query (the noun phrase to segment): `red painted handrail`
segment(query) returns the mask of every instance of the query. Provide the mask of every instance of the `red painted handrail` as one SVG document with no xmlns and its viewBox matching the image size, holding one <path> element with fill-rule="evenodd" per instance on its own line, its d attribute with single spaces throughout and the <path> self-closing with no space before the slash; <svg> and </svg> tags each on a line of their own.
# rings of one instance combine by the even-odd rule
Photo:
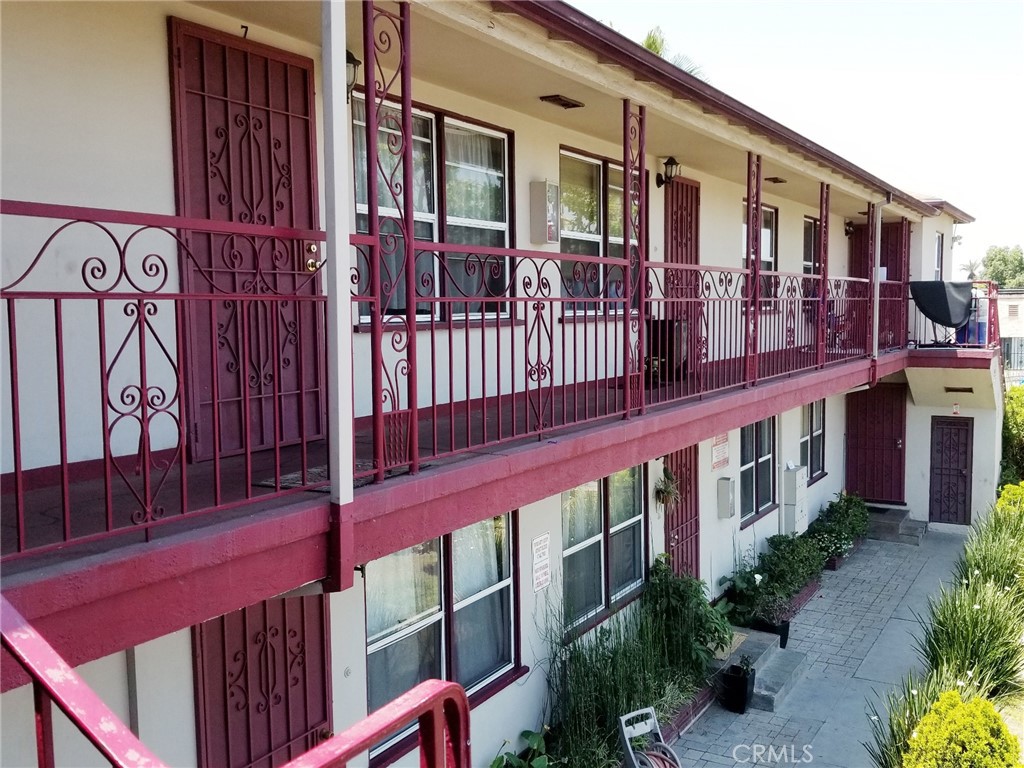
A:
<svg viewBox="0 0 1024 768">
<path fill-rule="evenodd" d="M 273 236 L 290 239 L 309 240 L 322 242 L 327 239 L 324 231 L 224 221 L 216 221 L 162 214 L 144 213 L 120 210 L 44 203 L 4 199 L 0 199 L 0 214 L 92 222 L 101 221 L 110 224 L 118 224 L 159 228 L 188 230 L 196 232 L 258 236 Z"/>
<path fill-rule="evenodd" d="M 164 765 L 96 694 L 4 596 L 0 595 L 0 631 L 3 646 L 27 672 L 35 688 L 38 762 L 42 766 L 53 765 L 53 743 L 48 709 L 52 700 L 82 734 L 116 768 L 159 768 Z M 455 683 L 429 679 L 378 710 L 344 732 L 331 738 L 287 764 L 287 768 L 344 768 L 350 760 L 415 722 L 419 724 L 421 764 L 424 768 L 470 768 L 469 705 L 464 689 Z"/>
<path fill-rule="evenodd" d="M 342 733 L 334 736 L 308 752 L 286 764 L 283 768 L 345 768 L 348 762 L 390 736 L 398 733 L 415 721 L 419 723 L 421 768 L 470 768 L 469 709 L 468 700 L 462 687 L 456 683 L 428 679 Z"/>
<path fill-rule="evenodd" d="M 74 725 L 112 765 L 122 768 L 157 768 L 165 764 L 151 753 L 120 719 L 107 706 L 53 648 L 4 597 L 0 594 L 0 630 L 3 645 L 28 673 L 36 689 L 37 746 L 40 766 L 53 764 L 52 733 L 48 733 L 49 707 L 50 701 L 57 705 Z"/>
</svg>

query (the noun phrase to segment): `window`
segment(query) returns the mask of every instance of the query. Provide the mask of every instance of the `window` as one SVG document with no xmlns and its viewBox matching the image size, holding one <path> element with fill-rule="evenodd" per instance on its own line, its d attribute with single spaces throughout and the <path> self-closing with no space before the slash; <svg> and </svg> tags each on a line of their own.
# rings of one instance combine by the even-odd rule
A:
<svg viewBox="0 0 1024 768">
<path fill-rule="evenodd" d="M 442 538 L 434 539 L 371 562 L 365 567 L 368 709 L 372 712 L 428 678 L 455 680 L 471 693 L 513 668 L 513 577 L 510 514 L 476 523 Z"/>
<path fill-rule="evenodd" d="M 563 254 L 626 259 L 624 223 L 624 174 L 621 168 L 608 162 L 563 151 L 560 156 L 560 249 Z M 587 299 L 616 298 L 625 295 L 622 266 L 605 267 L 597 263 L 566 260 L 561 262 L 562 288 L 564 296 Z M 612 311 L 622 311 L 621 303 L 592 301 L 566 302 L 567 311 L 596 312 L 603 306 Z M 631 306 L 635 309 L 639 307 L 640 291 L 633 291 Z M 639 264 L 631 269 L 634 284 L 638 284 Z"/>
<path fill-rule="evenodd" d="M 1016 337 L 1002 338 L 1002 349 L 1004 361 L 1004 368 L 1010 370 L 1019 370 L 1024 369 L 1024 338 Z"/>
<path fill-rule="evenodd" d="M 778 212 L 776 208 L 762 205 L 761 254 L 761 262 L 760 267 L 762 271 L 775 271 L 777 267 L 777 226 Z M 742 263 L 744 268 L 749 268 L 746 249 L 747 245 L 747 204 L 744 200 L 743 209 L 742 238 L 743 259 Z"/>
<path fill-rule="evenodd" d="M 414 235 L 417 240 L 502 248 L 509 247 L 509 200 L 507 178 L 508 134 L 473 125 L 445 116 L 416 111 L 413 116 L 413 179 Z M 417 314 L 441 316 L 507 312 L 507 302 L 484 300 L 504 296 L 509 273 L 508 258 L 466 253 L 435 254 L 421 250 L 415 258 L 416 282 L 420 296 L 443 297 L 451 301 L 417 303 Z M 400 140 L 400 109 L 384 105 L 378 137 L 379 156 L 382 166 L 378 178 L 378 209 L 380 216 L 382 281 L 390 295 L 383 309 L 385 314 L 403 314 L 407 308 L 403 271 L 405 246 L 401 239 L 388 240 L 387 236 L 399 234 L 401 196 L 397 201 L 388 189 L 387 178 L 401 179 L 401 156 L 392 154 L 387 142 Z M 353 98 L 356 218 L 358 232 L 368 232 L 368 177 L 366 163 L 366 118 L 365 101 Z M 439 165 L 437 135 L 443 135 L 444 159 Z M 438 211 L 443 210 L 447 217 L 439 221 Z M 369 307 L 361 308 L 361 315 L 369 315 Z M 442 177 L 435 183 L 435 169 Z"/>
<path fill-rule="evenodd" d="M 644 577 L 644 514 L 645 498 L 642 466 L 621 470 L 607 478 L 590 482 L 562 493 L 563 573 L 564 617 L 566 626 L 573 626 L 597 615 L 642 585 Z"/>
<path fill-rule="evenodd" d="M 801 465 L 808 468 L 808 480 L 812 481 L 824 475 L 824 440 L 825 418 L 825 401 L 823 399 L 804 406 L 802 410 L 802 424 L 800 444 Z"/>
<path fill-rule="evenodd" d="M 941 233 L 936 233 L 935 254 L 935 267 L 933 280 L 940 281 L 943 279 L 943 262 L 944 240 L 944 235 Z"/>
<path fill-rule="evenodd" d="M 741 501 L 741 521 L 750 518 L 770 509 L 775 505 L 776 491 L 775 416 L 746 426 L 741 429 L 741 465 L 740 469 Z"/>
<path fill-rule="evenodd" d="M 815 218 L 805 216 L 803 224 L 803 274 L 821 275 L 821 256 L 819 247 L 820 227 L 820 221 Z"/>
</svg>

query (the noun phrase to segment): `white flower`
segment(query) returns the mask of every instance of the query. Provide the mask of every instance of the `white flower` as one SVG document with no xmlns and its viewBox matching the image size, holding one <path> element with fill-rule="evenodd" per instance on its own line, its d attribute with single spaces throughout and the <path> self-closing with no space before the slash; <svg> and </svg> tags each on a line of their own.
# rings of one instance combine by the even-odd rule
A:
<svg viewBox="0 0 1024 768">
<path fill-rule="evenodd" d="M 917 732 L 916 730 L 912 732 L 911 738 L 916 738 L 917 736 Z"/>
<path fill-rule="evenodd" d="M 959 687 L 963 687 L 965 686 L 965 682 L 960 680 L 957 681 L 957 686 Z"/>
<path fill-rule="evenodd" d="M 916 695 L 918 694 L 918 690 L 916 689 L 911 689 L 911 693 L 914 695 Z"/>
<path fill-rule="evenodd" d="M 966 674 L 969 679 L 973 677 L 973 672 L 972 670 L 968 670 Z"/>
<path fill-rule="evenodd" d="M 973 608 L 976 610 L 979 610 L 981 606 L 979 605 L 981 604 L 974 604 Z"/>
<path fill-rule="evenodd" d="M 760 585 L 764 577 L 760 574 L 755 573 L 754 578 L 756 585 Z"/>
<path fill-rule="evenodd" d="M 880 717 L 872 715 L 870 719 L 874 721 L 879 721 L 879 718 Z"/>
</svg>

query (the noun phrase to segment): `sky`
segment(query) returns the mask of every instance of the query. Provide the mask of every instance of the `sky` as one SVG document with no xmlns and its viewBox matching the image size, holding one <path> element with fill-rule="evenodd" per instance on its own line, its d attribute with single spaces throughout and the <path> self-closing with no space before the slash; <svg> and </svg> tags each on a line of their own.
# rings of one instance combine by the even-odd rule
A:
<svg viewBox="0 0 1024 768">
<path fill-rule="evenodd" d="M 953 249 L 953 260 L 958 267 L 970 259 L 981 260 L 989 246 L 1024 244 L 1024 0 L 568 0 L 571 4 L 637 42 L 656 24 L 664 30 L 669 56 L 682 52 L 700 65 L 712 85 L 912 195 L 945 199 L 977 219 L 956 229 L 963 241 Z"/>
</svg>

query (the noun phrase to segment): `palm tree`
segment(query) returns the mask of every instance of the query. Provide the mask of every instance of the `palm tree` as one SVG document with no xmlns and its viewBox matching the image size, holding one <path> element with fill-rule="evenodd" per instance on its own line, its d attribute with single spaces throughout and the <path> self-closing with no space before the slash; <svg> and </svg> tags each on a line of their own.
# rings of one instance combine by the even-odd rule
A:
<svg viewBox="0 0 1024 768">
<path fill-rule="evenodd" d="M 675 54 L 669 60 L 669 51 L 665 39 L 664 33 L 660 26 L 656 26 L 647 33 L 642 43 L 643 47 L 659 56 L 668 60 L 675 66 L 687 73 L 705 82 L 710 82 L 700 65 L 684 54 Z"/>
<path fill-rule="evenodd" d="M 969 279 L 971 280 L 975 280 L 981 271 L 982 263 L 976 259 L 970 259 L 960 267 L 962 271 L 966 272 Z"/>
</svg>

